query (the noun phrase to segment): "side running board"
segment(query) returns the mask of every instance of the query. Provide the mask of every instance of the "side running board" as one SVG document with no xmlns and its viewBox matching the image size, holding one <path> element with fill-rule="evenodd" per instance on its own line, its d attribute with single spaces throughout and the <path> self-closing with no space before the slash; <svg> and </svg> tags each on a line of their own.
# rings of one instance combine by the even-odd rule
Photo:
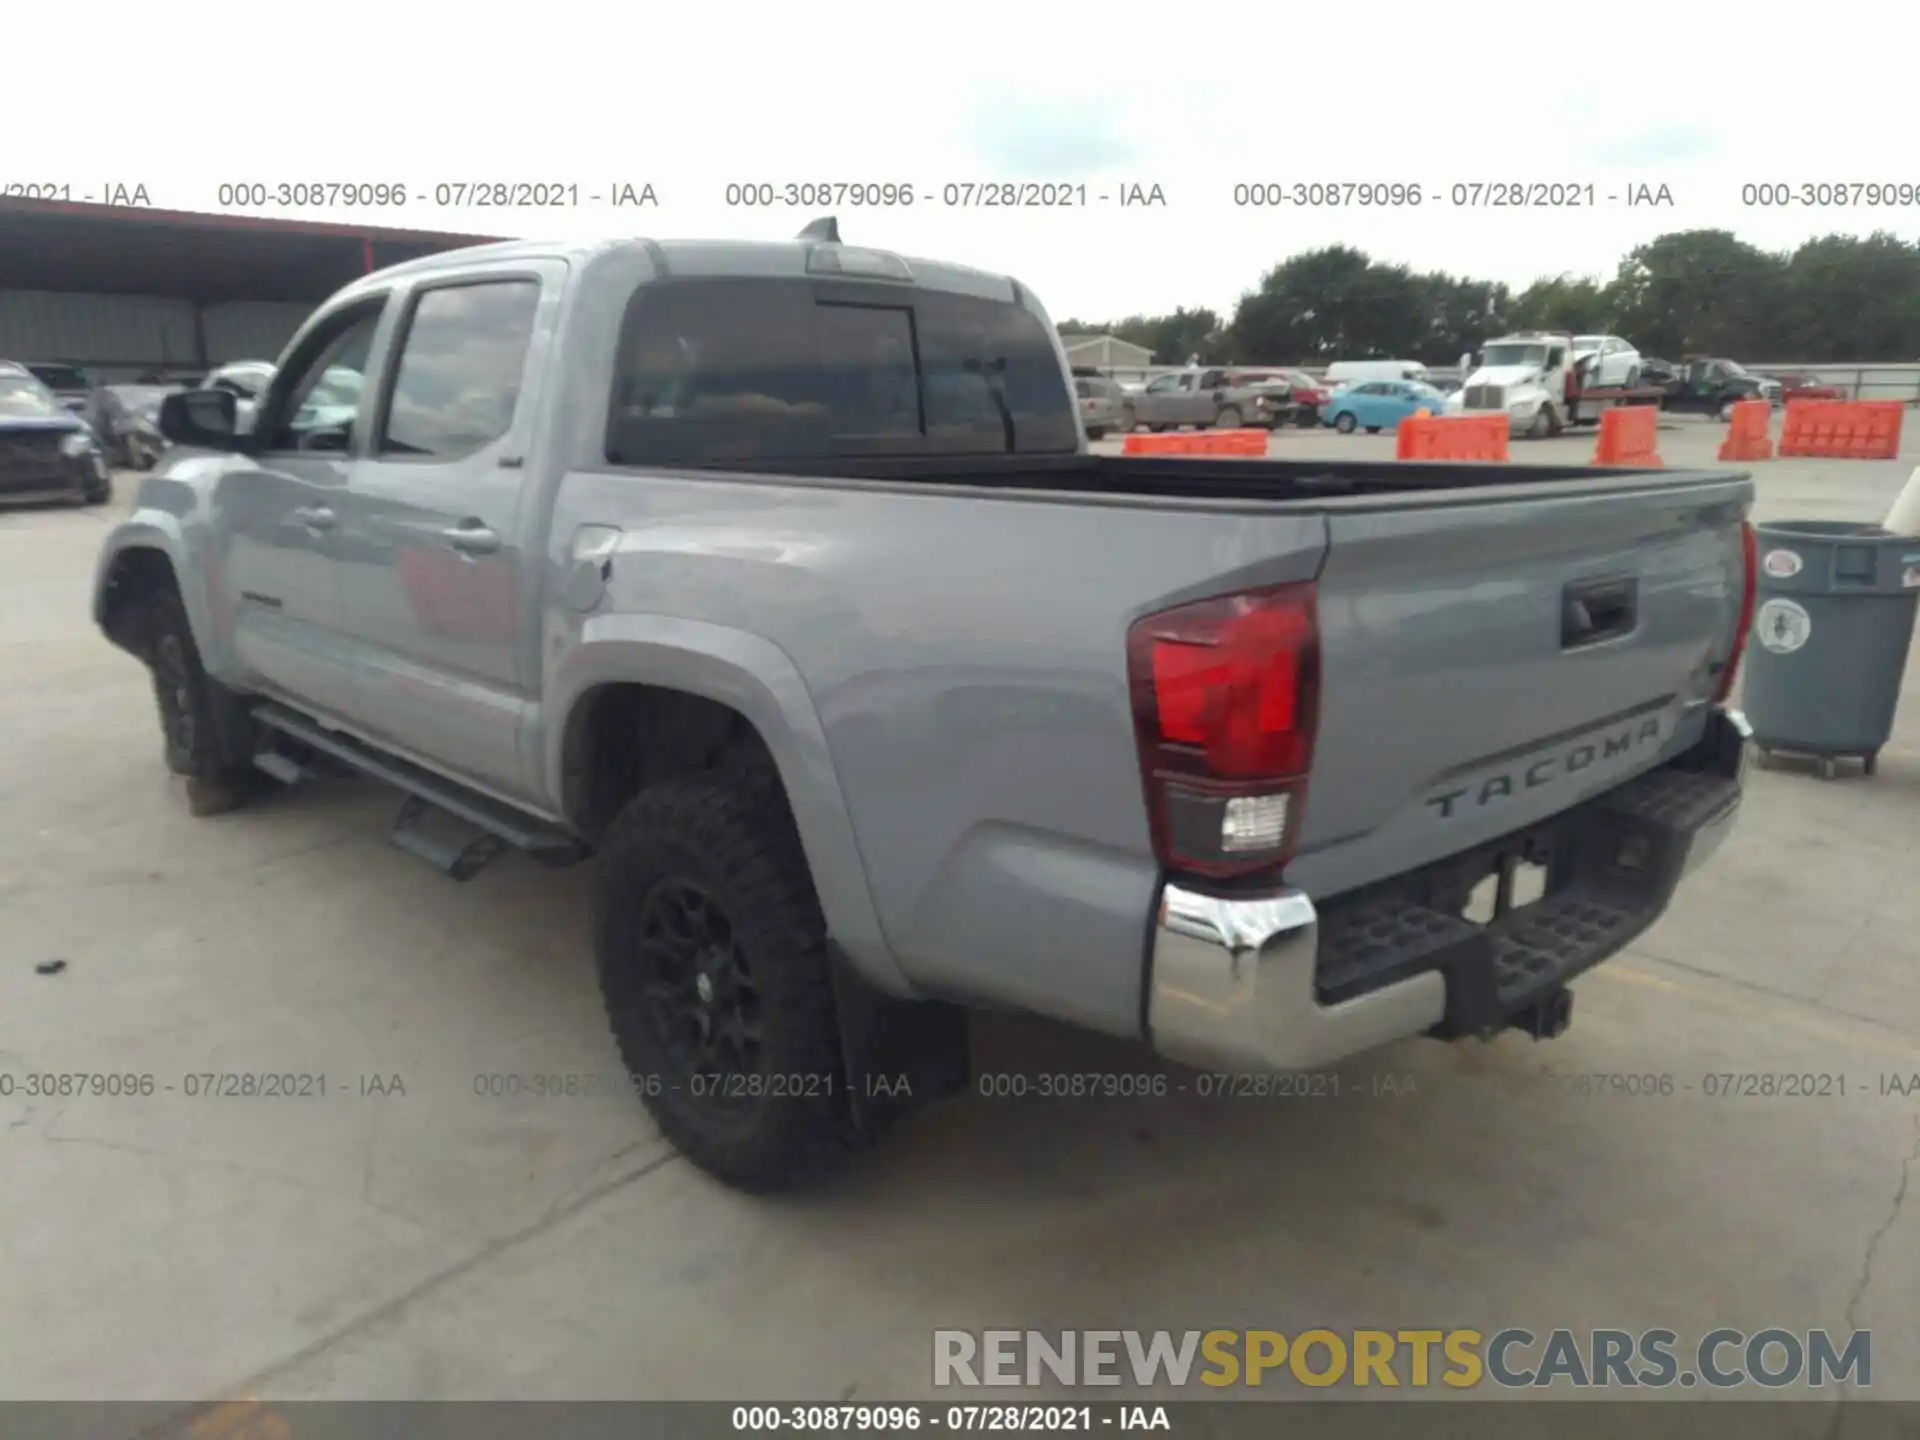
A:
<svg viewBox="0 0 1920 1440">
<path fill-rule="evenodd" d="M 566 831 L 411 763 L 379 751 L 353 737 L 326 729 L 270 700 L 253 706 L 251 715 L 262 726 L 354 771 L 400 790 L 406 795 L 392 831 L 393 842 L 456 880 L 466 881 L 510 846 L 549 866 L 573 863 L 586 857 L 585 846 Z M 286 781 L 305 777 L 307 768 L 268 748 L 254 758 L 257 768 Z M 433 832 L 448 829 L 447 821 L 460 822 L 479 834 L 450 838 Z"/>
</svg>

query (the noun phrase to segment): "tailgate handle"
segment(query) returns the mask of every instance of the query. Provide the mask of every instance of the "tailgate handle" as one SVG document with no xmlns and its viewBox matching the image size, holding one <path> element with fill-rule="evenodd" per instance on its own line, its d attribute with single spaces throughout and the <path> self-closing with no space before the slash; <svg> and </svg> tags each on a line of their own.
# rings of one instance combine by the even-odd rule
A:
<svg viewBox="0 0 1920 1440">
<path fill-rule="evenodd" d="M 1631 633 L 1637 622 L 1638 578 L 1570 583 L 1563 592 L 1561 635 L 1562 649 L 1572 649 L 1598 643 Z"/>
</svg>

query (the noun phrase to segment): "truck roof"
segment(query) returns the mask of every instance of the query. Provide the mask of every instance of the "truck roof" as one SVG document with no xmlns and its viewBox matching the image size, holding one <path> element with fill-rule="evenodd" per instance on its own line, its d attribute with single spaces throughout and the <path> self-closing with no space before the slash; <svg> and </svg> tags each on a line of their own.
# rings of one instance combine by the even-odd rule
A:
<svg viewBox="0 0 1920 1440">
<path fill-rule="evenodd" d="M 915 286 L 1019 304 L 1031 296 L 1013 277 L 873 247 L 818 240 L 757 241 L 702 239 L 659 240 L 640 237 L 551 241 L 516 240 L 470 246 L 417 258 L 371 273 L 346 288 L 352 291 L 376 288 L 393 281 L 461 271 L 476 264 L 518 260 L 559 259 L 586 270 L 610 255 L 644 251 L 659 271 L 682 276 L 800 278 L 821 273 L 809 270 L 809 258 L 818 250 L 884 255 L 905 265 Z"/>
</svg>

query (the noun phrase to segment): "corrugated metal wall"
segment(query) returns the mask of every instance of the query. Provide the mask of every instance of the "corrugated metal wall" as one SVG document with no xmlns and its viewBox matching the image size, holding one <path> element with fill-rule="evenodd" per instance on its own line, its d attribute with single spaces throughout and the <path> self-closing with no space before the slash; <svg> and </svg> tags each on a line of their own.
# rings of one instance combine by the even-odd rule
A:
<svg viewBox="0 0 1920 1440">
<path fill-rule="evenodd" d="M 189 301 L 161 297 L 15 291 L 0 291 L 0 357 L 18 360 L 46 360 L 85 364 L 104 370 L 115 367 L 192 366 L 197 362 L 193 307 Z"/>
<path fill-rule="evenodd" d="M 302 303 L 238 302 L 208 307 L 201 322 L 208 353 L 202 357 L 197 350 L 192 302 L 162 297 L 0 290 L 0 359 L 61 361 L 86 365 L 102 380 L 121 379 L 148 368 L 191 369 L 238 359 L 274 360 L 313 308 Z"/>
<path fill-rule="evenodd" d="M 276 361 L 287 342 L 312 311 L 313 307 L 296 303 L 270 302 L 236 302 L 209 307 L 204 314 L 203 323 L 208 363 L 213 364 L 245 359 Z"/>
</svg>

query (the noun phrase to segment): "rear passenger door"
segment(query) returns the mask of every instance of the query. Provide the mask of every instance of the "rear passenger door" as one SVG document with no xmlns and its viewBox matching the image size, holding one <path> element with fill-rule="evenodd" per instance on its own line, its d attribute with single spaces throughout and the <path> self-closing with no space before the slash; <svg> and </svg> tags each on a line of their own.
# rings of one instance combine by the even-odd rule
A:
<svg viewBox="0 0 1920 1440">
<path fill-rule="evenodd" d="M 370 738 L 507 799 L 525 798 L 532 788 L 518 751 L 523 722 L 537 684 L 540 537 L 527 503 L 526 470 L 543 376 L 540 350 L 557 311 L 567 267 L 556 259 L 428 279 L 402 296 L 365 452 L 351 474 L 342 574 L 345 616 L 360 671 L 358 720 Z"/>
</svg>

